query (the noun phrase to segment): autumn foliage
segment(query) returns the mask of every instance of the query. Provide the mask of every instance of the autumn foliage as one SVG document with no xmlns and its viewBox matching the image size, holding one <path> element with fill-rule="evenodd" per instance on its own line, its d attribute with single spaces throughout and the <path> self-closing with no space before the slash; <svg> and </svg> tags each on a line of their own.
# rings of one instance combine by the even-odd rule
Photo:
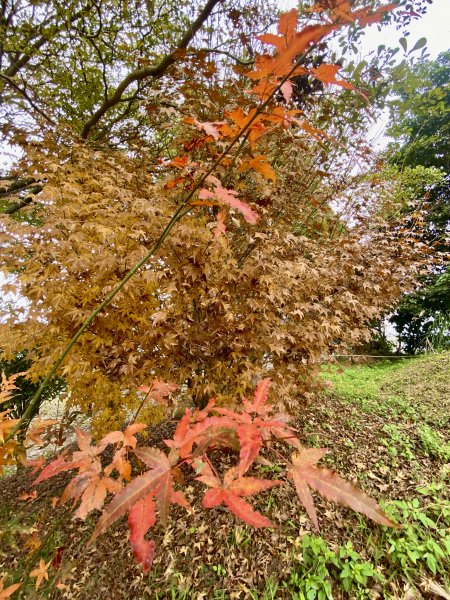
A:
<svg viewBox="0 0 450 600">
<path fill-rule="evenodd" d="M 294 77 L 304 74 L 352 94 L 353 85 L 338 76 L 339 66 L 328 64 L 307 68 L 297 59 L 334 31 L 356 21 L 362 25 L 379 20 L 390 5 L 376 12 L 366 8 L 352 13 L 348 2 L 336 2 L 327 14 L 318 6 L 321 22 L 297 31 L 297 11 L 280 16 L 277 34 L 263 34 L 258 39 L 268 50 L 258 56 L 253 70 L 243 69 L 219 89 L 210 82 L 214 64 L 204 53 L 195 57 L 198 69 L 193 79 L 182 79 L 180 66 L 172 90 L 165 88 L 159 111 L 148 105 L 153 128 L 163 128 L 170 116 L 174 132 L 158 154 L 138 139 L 131 153 L 71 143 L 55 145 L 55 133 L 49 133 L 42 144 L 28 143 L 22 167 L 43 184 L 39 197 L 43 225 L 8 222 L 3 229 L 2 257 L 7 269 L 16 275 L 6 288 L 20 293 L 30 303 L 2 319 L 3 350 L 6 357 L 26 348 L 35 361 L 29 374 L 36 379 L 45 375 L 83 322 L 148 251 L 149 258 L 84 332 L 65 360 L 62 371 L 70 390 L 69 403 L 91 416 L 96 433 L 120 427 L 141 402 L 137 387 L 151 375 L 177 385 L 200 407 L 214 394 L 222 405 L 249 391 L 269 371 L 280 403 L 292 409 L 309 401 L 321 357 L 367 338 L 370 321 L 380 316 L 411 283 L 419 266 L 418 252 L 410 232 L 401 230 L 397 222 L 383 222 L 369 205 L 362 208 L 352 196 L 351 181 L 343 190 L 338 167 L 323 171 L 320 164 L 326 159 L 332 165 L 338 142 L 291 102 Z M 145 417 L 155 422 L 163 417 L 162 408 L 147 402 Z M 166 102 L 178 103 L 179 115 L 163 107 Z M 166 241 L 164 232 L 176 215 L 176 225 Z M 165 240 L 153 254 L 149 249 L 157 239 Z"/>
<path fill-rule="evenodd" d="M 58 501 L 62 504 L 72 501 L 75 518 L 84 519 L 93 511 L 102 511 L 90 543 L 127 514 L 133 555 L 146 572 L 152 565 L 156 545 L 145 536 L 158 520 L 166 528 L 172 503 L 193 512 L 182 487 L 189 477 L 205 487 L 201 506 L 206 509 L 225 508 L 253 528 L 277 526 L 250 504 L 253 495 L 290 483 L 317 530 L 320 524 L 311 491 L 364 514 L 380 525 L 396 526 L 372 499 L 331 470 L 317 466 L 327 449 L 305 448 L 289 419 L 312 398 L 322 357 L 367 339 L 371 321 L 381 316 L 412 283 L 425 258 L 415 233 L 393 218 L 385 219 L 374 194 L 364 204 L 356 192 L 359 175 L 350 173 L 355 161 L 368 159 L 357 125 L 349 125 L 355 139 L 350 153 L 345 153 L 328 103 L 312 100 L 310 112 L 296 102 L 296 82 L 303 77 L 365 103 L 368 95 L 342 76 L 340 64 L 308 62 L 310 52 L 326 46 L 326 37 L 346 26 L 361 27 L 380 21 L 394 6 L 355 8 L 349 0 L 320 0 L 309 10 L 316 20 L 300 28 L 296 9 L 280 16 L 275 32 L 257 35 L 258 52 L 249 62 L 238 60 L 232 71 L 207 52 L 186 47 L 218 2 L 210 0 L 177 47 L 155 66 L 132 71 L 81 127 L 73 128 L 56 113 L 29 134 L 12 124 L 7 130 L 10 141 L 24 149 L 15 169 L 35 185 L 35 198 L 24 197 L 7 210 L 1 221 L 1 257 L 8 280 L 2 289 L 20 296 L 18 305 L 5 311 L 0 321 L 1 350 L 7 361 L 23 350 L 34 364 L 26 375 L 36 381 L 53 376 L 58 366 L 68 388 L 66 403 L 90 418 L 92 433 L 76 429 L 77 450 L 63 453 L 43 467 L 43 461 L 34 461 L 37 484 L 64 472 L 75 472 Z M 139 82 L 153 77 L 153 88 L 140 98 L 139 114 L 133 97 L 128 101 L 134 128 L 115 129 L 105 143 L 100 124 L 111 109 L 117 110 L 129 82 Z M 0 466 L 27 459 L 15 434 L 28 423 L 0 414 Z M 140 434 L 173 411 L 183 415 L 165 449 L 146 447 Z M 279 480 L 257 478 L 257 464 L 271 465 L 272 454 L 286 467 Z M 39 421 L 33 425 L 25 442 L 42 443 L 41 435 L 55 422 Z M 216 451 L 225 449 L 239 456 L 234 466 L 224 470 Z M 48 566 L 43 559 L 31 573 L 38 588 L 47 577 Z M 15 383 L 5 380 L 2 399 L 9 397 Z M 0 591 L 5 598 L 18 588 L 12 586 Z M 269 373 L 274 402 L 268 403 Z M 9 218 L 21 209 L 22 218 Z"/>
<path fill-rule="evenodd" d="M 252 401 L 245 399 L 235 411 L 217 407 L 214 400 L 210 400 L 206 408 L 193 412 L 188 409 L 178 424 L 172 439 L 164 440 L 169 451 L 139 445 L 135 434 L 146 428 L 145 424 L 133 423 L 123 431 L 109 433 L 95 445 L 84 431 L 77 429 L 78 450 L 69 457 L 59 457 L 45 466 L 33 484 L 37 484 L 62 472 L 77 469 L 77 473 L 65 488 L 59 502 L 64 503 L 70 500 L 79 505 L 73 517 L 84 519 L 92 510 L 102 510 L 108 491 L 114 496 L 104 509 L 91 538 L 90 544 L 111 525 L 127 514 L 130 533 L 130 544 L 136 561 L 142 564 L 145 572 L 152 566 L 155 549 L 155 542 L 144 537 L 155 523 L 157 514 L 163 527 L 167 527 L 171 504 L 177 504 L 192 513 L 192 508 L 181 490 L 187 468 L 195 474 L 195 480 L 207 486 L 202 501 L 203 508 L 210 509 L 224 505 L 238 518 L 254 527 L 276 527 L 270 520 L 252 507 L 247 498 L 276 486 L 285 484 L 287 479 L 292 481 L 297 495 L 318 531 L 319 523 L 310 488 L 318 492 L 327 499 L 365 514 L 378 524 L 396 527 L 374 500 L 330 470 L 318 467 L 317 463 L 328 450 L 323 448 L 304 448 L 293 428 L 288 425 L 290 417 L 286 414 L 273 414 L 273 405 L 267 403 L 270 379 L 264 379 L 257 386 Z M 277 464 L 282 458 L 286 468 L 285 480 L 271 480 L 248 476 L 247 472 L 259 461 L 267 466 L 272 464 L 260 455 L 263 449 L 270 449 L 276 442 L 289 452 L 294 451 L 290 457 L 277 450 Z M 238 463 L 221 474 L 216 471 L 212 454 L 218 448 L 228 448 L 239 453 Z M 112 462 L 102 461 L 102 455 L 108 445 L 113 445 Z M 131 463 L 133 457 L 138 460 L 141 473 L 132 478 Z"/>
</svg>

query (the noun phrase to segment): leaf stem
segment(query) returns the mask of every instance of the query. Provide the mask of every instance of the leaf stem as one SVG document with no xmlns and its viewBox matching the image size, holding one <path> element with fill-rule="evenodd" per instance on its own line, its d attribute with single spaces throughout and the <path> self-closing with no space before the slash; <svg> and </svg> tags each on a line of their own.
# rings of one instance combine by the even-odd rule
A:
<svg viewBox="0 0 450 600">
<path fill-rule="evenodd" d="M 29 418 L 39 401 L 43 392 L 58 369 L 84 332 L 89 327 L 96 317 L 113 299 L 117 294 L 136 273 L 154 254 L 158 250 L 177 222 L 193 208 L 188 202 L 235 145 L 243 134 L 247 132 L 250 126 L 270 103 L 281 87 L 289 78 L 309 51 L 308 49 L 305 53 L 301 54 L 287 74 L 279 81 L 277 85 L 264 101 L 257 107 L 253 115 L 235 136 L 214 162 L 200 178 L 184 200 L 183 204 L 177 209 L 159 238 L 147 253 L 127 274 L 88 317 L 83 323 L 55 362 L 33 397 L 18 423 L 4 439 L 0 444 L 3 445 L 11 439 Z M 210 0 L 211 4 L 215 0 Z"/>
<path fill-rule="evenodd" d="M 18 423 L 5 438 L 2 445 L 9 441 L 17 432 L 32 414 L 39 401 L 45 389 L 58 369 L 84 332 L 89 327 L 96 317 L 104 308 L 110 304 L 113 299 L 117 294 L 136 273 L 154 254 L 158 250 L 177 222 L 191 210 L 191 206 L 187 209 L 185 203 L 176 210 L 163 232 L 144 257 L 130 269 L 126 275 L 87 318 L 79 328 L 53 365 L 30 402 Z"/>
</svg>

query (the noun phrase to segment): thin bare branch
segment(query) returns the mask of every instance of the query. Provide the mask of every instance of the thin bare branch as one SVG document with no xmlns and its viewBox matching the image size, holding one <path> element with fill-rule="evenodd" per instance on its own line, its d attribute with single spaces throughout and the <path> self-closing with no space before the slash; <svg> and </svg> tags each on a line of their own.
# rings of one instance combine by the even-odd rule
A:
<svg viewBox="0 0 450 600">
<path fill-rule="evenodd" d="M 189 27 L 180 40 L 177 46 L 171 53 L 167 55 L 156 65 L 143 67 L 132 72 L 120 83 L 112 95 L 105 101 L 85 124 L 80 135 L 83 139 L 87 139 L 91 131 L 109 110 L 118 104 L 121 100 L 123 94 L 132 83 L 140 81 L 149 77 L 160 78 L 176 60 L 178 51 L 185 49 L 198 31 L 210 15 L 214 8 L 222 0 L 209 0 L 197 18 Z"/>
<path fill-rule="evenodd" d="M 11 77 L 4 75 L 0 73 L 0 79 L 4 81 L 10 85 L 14 89 L 25 98 L 32 108 L 46 120 L 51 124 L 54 124 L 54 121 L 45 113 L 40 109 L 29 95 L 26 90 L 20 87 Z"/>
</svg>

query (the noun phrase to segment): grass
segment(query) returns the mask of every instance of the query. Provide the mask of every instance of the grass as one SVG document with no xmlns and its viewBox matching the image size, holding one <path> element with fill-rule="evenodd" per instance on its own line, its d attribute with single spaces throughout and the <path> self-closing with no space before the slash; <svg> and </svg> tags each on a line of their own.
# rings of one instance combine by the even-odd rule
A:
<svg viewBox="0 0 450 600">
<path fill-rule="evenodd" d="M 300 416 L 296 425 L 302 431 L 304 444 L 331 448 L 324 462 L 380 500 L 384 508 L 403 527 L 396 529 L 377 526 L 357 514 L 317 498 L 321 533 L 314 532 L 301 506 L 279 486 L 263 496 L 256 507 L 280 525 L 276 530 L 256 530 L 234 520 L 225 510 L 199 511 L 189 520 L 181 512 L 166 532 L 156 529 L 157 557 L 151 573 L 143 575 L 130 556 L 125 525 L 120 523 L 98 541 L 95 550 L 85 547 L 96 521 L 94 517 L 81 524 L 70 520 L 70 512 L 50 509 L 51 497 L 60 494 L 65 482 L 50 482 L 36 501 L 17 502 L 21 493 L 29 491 L 26 476 L 6 478 L 0 491 L 0 573 L 5 574 L 5 587 L 19 580 L 25 582 L 13 598 L 93 599 L 109 597 L 119 600 L 135 597 L 180 600 L 249 598 L 253 600 L 292 599 L 299 600 L 432 598 L 431 593 L 450 594 L 450 421 L 450 353 L 407 360 L 388 361 L 345 368 L 326 367 L 322 376 L 332 384 L 320 398 Z M 35 593 L 33 580 L 29 575 L 41 558 L 54 563 L 49 570 L 49 579 Z M 278 477 L 277 465 L 260 467 L 262 477 Z"/>
</svg>

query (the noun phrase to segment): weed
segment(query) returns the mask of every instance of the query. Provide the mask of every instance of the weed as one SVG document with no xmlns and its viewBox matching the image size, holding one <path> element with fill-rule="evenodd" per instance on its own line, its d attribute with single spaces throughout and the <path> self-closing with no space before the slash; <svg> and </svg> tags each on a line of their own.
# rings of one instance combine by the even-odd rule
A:
<svg viewBox="0 0 450 600">
<path fill-rule="evenodd" d="M 302 538 L 301 545 L 301 564 L 291 572 L 290 578 L 286 585 L 292 593 L 292 597 L 297 600 L 331 600 L 333 596 L 333 588 L 332 583 L 339 586 L 353 598 L 370 598 L 370 592 L 366 586 L 371 582 L 382 582 L 383 578 L 374 565 L 367 561 L 361 559 L 359 553 L 354 550 L 352 543 L 348 542 L 335 551 L 331 549 L 321 537 L 307 535 Z"/>
<path fill-rule="evenodd" d="M 429 456 L 446 462 L 450 461 L 450 443 L 446 443 L 441 435 L 426 424 L 419 426 L 418 433 L 425 453 Z"/>
<path fill-rule="evenodd" d="M 217 564 L 212 566 L 212 570 L 215 572 L 218 577 L 221 577 L 226 575 L 226 570 L 221 564 Z"/>
<path fill-rule="evenodd" d="M 231 537 L 231 545 L 239 546 L 243 547 L 247 546 L 250 542 L 251 538 L 247 531 L 243 527 L 236 526 L 233 531 Z"/>
<path fill-rule="evenodd" d="M 397 426 L 393 424 L 385 424 L 381 430 L 389 436 L 381 442 L 388 448 L 389 455 L 394 458 L 400 456 L 412 462 L 416 459 L 413 453 L 413 443 L 407 434 L 406 434 Z"/>
<path fill-rule="evenodd" d="M 433 496 L 434 501 L 422 506 L 418 497 L 408 501 L 395 501 L 386 507 L 386 512 L 395 519 L 405 524 L 404 529 L 397 531 L 385 531 L 384 536 L 387 543 L 387 556 L 393 568 L 401 570 L 402 575 L 412 582 L 420 572 L 429 570 L 434 576 L 438 573 L 448 573 L 450 557 L 450 536 L 448 532 L 450 525 L 450 502 L 442 499 L 438 496 Z M 429 487 L 424 490 L 427 495 L 431 492 Z"/>
<path fill-rule="evenodd" d="M 277 594 L 280 588 L 278 583 L 270 579 L 265 582 L 265 586 L 262 592 L 255 590 L 245 589 L 245 591 L 251 600 L 273 600 L 277 598 Z"/>
</svg>

